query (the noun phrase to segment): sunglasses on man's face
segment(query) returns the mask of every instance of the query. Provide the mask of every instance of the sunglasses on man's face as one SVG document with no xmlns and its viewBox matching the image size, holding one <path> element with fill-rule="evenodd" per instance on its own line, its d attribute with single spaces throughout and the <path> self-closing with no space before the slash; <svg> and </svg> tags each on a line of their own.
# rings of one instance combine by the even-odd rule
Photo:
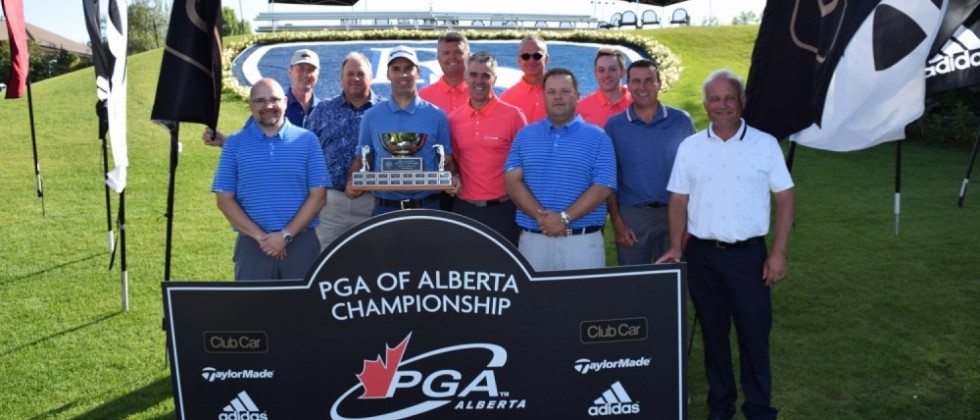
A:
<svg viewBox="0 0 980 420">
<path fill-rule="evenodd" d="M 541 52 L 536 52 L 532 54 L 530 53 L 526 53 L 522 54 L 519 56 L 522 60 L 527 61 L 533 58 L 533 60 L 538 61 L 540 61 L 544 56 Z"/>
</svg>

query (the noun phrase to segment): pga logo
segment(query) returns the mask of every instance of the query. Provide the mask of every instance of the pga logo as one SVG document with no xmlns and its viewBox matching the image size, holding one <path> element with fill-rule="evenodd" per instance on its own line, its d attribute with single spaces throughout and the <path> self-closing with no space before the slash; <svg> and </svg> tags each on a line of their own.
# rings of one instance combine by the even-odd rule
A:
<svg viewBox="0 0 980 420">
<path fill-rule="evenodd" d="M 417 400 L 420 394 L 425 397 L 420 401 L 406 401 L 406 407 L 386 413 L 375 413 L 365 418 L 401 419 L 425 413 L 447 405 L 458 399 L 455 410 L 476 410 L 510 408 L 523 408 L 526 403 L 523 399 L 512 399 L 508 392 L 499 390 L 494 369 L 503 367 L 507 360 L 507 351 L 499 345 L 484 343 L 461 344 L 437 349 L 409 358 L 404 357 L 411 338 L 411 332 L 395 347 L 386 346 L 384 359 L 379 355 L 373 360 L 364 360 L 361 373 L 356 375 L 359 383 L 349 389 L 335 401 L 331 408 L 331 419 L 357 419 L 347 414 L 341 414 L 342 405 L 347 408 L 359 405 L 358 401 L 386 399 L 395 401 L 408 400 Z M 425 372 L 408 368 L 413 363 L 460 351 L 474 352 L 472 350 L 484 350 L 490 353 L 491 359 L 478 374 L 467 376 L 455 369 L 441 369 Z M 403 394 L 410 396 L 399 398 Z M 482 361 L 486 356 L 479 356 Z"/>
</svg>

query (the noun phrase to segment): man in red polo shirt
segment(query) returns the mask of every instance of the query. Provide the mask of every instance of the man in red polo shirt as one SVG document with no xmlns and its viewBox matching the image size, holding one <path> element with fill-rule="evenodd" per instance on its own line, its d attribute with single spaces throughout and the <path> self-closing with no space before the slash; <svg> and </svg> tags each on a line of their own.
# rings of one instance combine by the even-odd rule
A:
<svg viewBox="0 0 980 420">
<path fill-rule="evenodd" d="M 584 120 L 603 128 L 610 117 L 626 110 L 632 100 L 630 93 L 622 83 L 625 70 L 625 56 L 618 50 L 611 47 L 602 47 L 597 52 L 594 64 L 594 76 L 599 86 L 596 91 L 586 97 L 579 102 L 577 110 Z"/>
<path fill-rule="evenodd" d="M 439 37 L 437 43 L 437 60 L 444 75 L 435 83 L 430 84 L 418 92 L 419 97 L 435 105 L 448 114 L 467 103 L 468 95 L 464 81 L 464 72 L 469 54 L 469 46 L 467 38 L 458 32 L 446 32 Z"/>
<path fill-rule="evenodd" d="M 516 223 L 516 208 L 505 192 L 503 171 L 504 162 L 517 132 L 526 125 L 525 116 L 520 109 L 497 99 L 493 90 L 496 80 L 496 58 L 487 52 L 479 52 L 469 57 L 466 64 L 465 81 L 468 88 L 469 102 L 449 115 L 452 148 L 459 170 L 462 183 L 466 187 L 461 190 L 453 208 L 454 212 L 474 219 L 490 227 L 517 245 L 520 231 Z"/>
<path fill-rule="evenodd" d="M 548 59 L 547 47 L 543 39 L 535 34 L 530 34 L 523 39 L 519 47 L 518 56 L 518 63 L 523 73 L 521 80 L 516 84 L 501 94 L 500 99 L 521 109 L 524 113 L 529 123 L 535 122 L 545 118 L 547 114 L 544 103 L 543 86 L 543 81 Z"/>
</svg>

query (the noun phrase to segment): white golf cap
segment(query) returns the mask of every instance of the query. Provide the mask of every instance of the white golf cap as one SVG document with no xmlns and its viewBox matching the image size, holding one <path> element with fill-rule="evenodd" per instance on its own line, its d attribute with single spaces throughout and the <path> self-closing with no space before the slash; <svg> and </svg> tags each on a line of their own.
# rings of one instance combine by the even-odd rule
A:
<svg viewBox="0 0 980 420">
<path fill-rule="evenodd" d="M 419 64 L 415 50 L 407 46 L 402 45 L 394 47 L 390 52 L 388 62 L 389 66 L 395 59 L 399 58 L 403 58 L 407 59 L 417 66 Z"/>
<path fill-rule="evenodd" d="M 294 52 L 290 64 L 291 66 L 302 63 L 306 63 L 312 65 L 318 69 L 320 68 L 319 58 L 317 54 L 311 50 L 307 49 L 301 49 Z"/>
</svg>

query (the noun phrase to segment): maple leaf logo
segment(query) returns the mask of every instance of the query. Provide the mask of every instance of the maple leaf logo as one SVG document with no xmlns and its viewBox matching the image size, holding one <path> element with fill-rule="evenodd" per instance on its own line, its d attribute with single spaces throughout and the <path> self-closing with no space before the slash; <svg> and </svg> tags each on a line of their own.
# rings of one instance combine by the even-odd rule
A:
<svg viewBox="0 0 980 420">
<path fill-rule="evenodd" d="M 363 365 L 362 372 L 356 375 L 364 388 L 364 392 L 358 399 L 389 398 L 388 392 L 408 344 L 411 336 L 411 331 L 396 348 L 386 347 L 386 351 L 385 360 L 382 362 L 380 354 L 374 361 L 364 360 Z"/>
</svg>

